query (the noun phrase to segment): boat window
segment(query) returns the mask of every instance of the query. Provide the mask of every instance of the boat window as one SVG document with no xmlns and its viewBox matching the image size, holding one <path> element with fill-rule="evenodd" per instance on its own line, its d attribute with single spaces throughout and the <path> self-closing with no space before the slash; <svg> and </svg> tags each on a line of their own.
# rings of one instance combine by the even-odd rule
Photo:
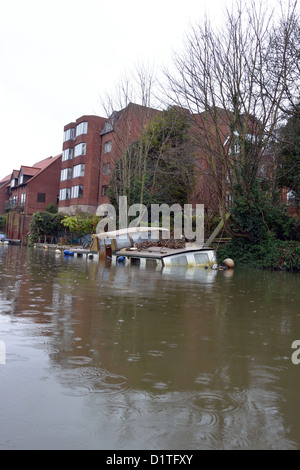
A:
<svg viewBox="0 0 300 470">
<path fill-rule="evenodd" d="M 181 256 L 175 257 L 171 259 L 171 265 L 174 266 L 186 266 L 188 265 L 187 258 L 184 254 L 183 256 Z"/>
<path fill-rule="evenodd" d="M 196 264 L 205 264 L 209 263 L 209 259 L 207 253 L 197 253 L 199 254 L 194 254 Z"/>
</svg>

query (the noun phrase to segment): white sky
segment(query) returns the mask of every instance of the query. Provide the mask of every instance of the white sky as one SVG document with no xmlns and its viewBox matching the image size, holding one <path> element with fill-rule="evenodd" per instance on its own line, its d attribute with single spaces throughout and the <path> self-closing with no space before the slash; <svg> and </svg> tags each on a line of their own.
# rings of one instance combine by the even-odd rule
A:
<svg viewBox="0 0 300 470">
<path fill-rule="evenodd" d="M 85 114 L 103 115 L 100 97 L 108 90 L 113 89 L 125 72 L 139 62 L 153 64 L 159 67 L 171 62 L 172 51 L 183 47 L 184 36 L 189 30 L 190 23 L 202 18 L 207 10 L 213 20 L 222 17 L 222 11 L 228 0 L 104 0 L 0 0 L 0 101 L 1 157 L 0 180 L 22 165 L 31 165 L 51 155 L 58 155 L 62 150 L 63 126 Z"/>
</svg>

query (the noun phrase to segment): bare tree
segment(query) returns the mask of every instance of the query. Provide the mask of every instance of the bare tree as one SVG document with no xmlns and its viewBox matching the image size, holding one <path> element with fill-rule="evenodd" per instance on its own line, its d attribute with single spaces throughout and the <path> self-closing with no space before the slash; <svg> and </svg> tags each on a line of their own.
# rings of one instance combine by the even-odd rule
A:
<svg viewBox="0 0 300 470">
<path fill-rule="evenodd" d="M 275 79 L 277 70 L 283 54 L 285 54 L 288 65 L 289 74 L 286 78 L 286 85 L 284 99 L 280 104 L 280 107 L 283 112 L 283 116 L 288 118 L 292 115 L 299 116 L 300 88 L 300 31 L 299 12 L 297 12 L 298 0 L 288 0 L 285 10 L 281 4 L 281 15 L 278 26 L 272 33 L 270 63 L 274 78 Z"/>
<path fill-rule="evenodd" d="M 123 76 L 116 85 L 114 93 L 111 91 L 107 92 L 101 102 L 106 114 L 108 118 L 106 127 L 107 133 L 111 133 L 113 141 L 112 158 L 114 163 L 122 157 L 119 163 L 122 167 L 121 171 L 122 177 L 120 193 L 130 198 L 130 189 L 132 172 L 136 173 L 143 182 L 145 171 L 149 146 L 149 142 L 139 139 L 149 121 L 151 121 L 157 113 L 157 109 L 152 107 L 153 91 L 156 81 L 153 68 L 148 67 L 142 64 L 138 64 L 133 71 Z M 132 159 L 132 152 L 133 150 L 132 143 L 139 140 L 139 158 L 135 162 L 135 167 L 131 169 Z M 141 191 L 141 204 L 143 196 L 143 191 Z"/>
<path fill-rule="evenodd" d="M 214 187 L 220 214 L 225 223 L 228 210 L 228 200 L 233 199 L 240 194 L 248 194 L 257 175 L 260 166 L 268 153 L 269 145 L 281 119 L 281 107 L 286 96 L 288 80 L 295 67 L 289 56 L 297 20 L 296 9 L 297 0 L 289 4 L 287 13 L 282 9 L 281 18 L 277 18 L 273 11 L 264 6 L 265 2 L 258 3 L 253 0 L 249 2 L 238 1 L 224 12 L 224 22 L 221 28 L 213 27 L 208 18 L 193 27 L 187 37 L 186 45 L 182 53 L 176 54 L 174 58 L 175 71 L 166 71 L 168 97 L 173 102 L 189 110 L 193 119 L 194 135 L 199 147 L 198 167 Z M 274 47 L 279 27 L 281 48 Z"/>
</svg>

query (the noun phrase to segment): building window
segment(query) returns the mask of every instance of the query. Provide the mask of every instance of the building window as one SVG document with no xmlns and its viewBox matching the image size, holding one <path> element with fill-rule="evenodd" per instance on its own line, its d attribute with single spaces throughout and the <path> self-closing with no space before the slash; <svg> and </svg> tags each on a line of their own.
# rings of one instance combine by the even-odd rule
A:
<svg viewBox="0 0 300 470">
<path fill-rule="evenodd" d="M 73 167 L 73 178 L 79 177 L 83 177 L 85 173 L 85 166 L 84 164 L 80 164 Z"/>
<path fill-rule="evenodd" d="M 104 153 L 108 153 L 111 152 L 112 145 L 112 141 L 109 141 L 105 143 L 104 146 Z"/>
<path fill-rule="evenodd" d="M 20 172 L 19 177 L 19 185 L 22 185 L 24 180 L 24 176 L 23 176 L 22 172 Z"/>
<path fill-rule="evenodd" d="M 103 131 L 103 133 L 107 133 L 112 131 L 113 130 L 113 126 L 112 123 L 107 121 L 105 124 Z"/>
<path fill-rule="evenodd" d="M 59 199 L 61 201 L 65 200 L 69 200 L 70 198 L 70 188 L 64 188 L 60 190 Z"/>
<path fill-rule="evenodd" d="M 83 134 L 87 134 L 88 124 L 87 122 L 82 122 L 76 126 L 76 136 L 82 135 Z"/>
<path fill-rule="evenodd" d="M 17 206 L 17 196 L 13 196 L 12 201 L 12 205 L 13 207 Z"/>
<path fill-rule="evenodd" d="M 297 202 L 295 201 L 297 201 L 296 196 L 296 192 L 293 190 L 288 190 L 287 193 L 287 205 L 292 205 L 296 206 Z"/>
<path fill-rule="evenodd" d="M 74 128 L 71 128 L 67 130 L 64 133 L 64 142 L 68 141 L 69 140 L 74 140 Z"/>
<path fill-rule="evenodd" d="M 11 185 L 11 188 L 15 187 L 15 179 L 12 179 L 11 182 L 10 187 Z"/>
<path fill-rule="evenodd" d="M 74 156 L 76 157 L 80 155 L 86 155 L 86 143 L 81 143 L 75 146 L 75 151 Z"/>
<path fill-rule="evenodd" d="M 20 198 L 21 205 L 25 205 L 26 199 L 26 193 L 22 193 L 21 196 L 21 200 Z"/>
<path fill-rule="evenodd" d="M 37 196 L 37 202 L 41 203 L 45 203 L 46 201 L 46 194 L 44 193 L 38 193 Z"/>
<path fill-rule="evenodd" d="M 63 151 L 62 160 L 63 161 L 71 160 L 73 157 L 73 148 L 68 148 Z"/>
<path fill-rule="evenodd" d="M 106 195 L 108 187 L 107 185 L 103 185 L 101 189 L 101 195 L 104 196 Z"/>
<path fill-rule="evenodd" d="M 81 185 L 76 185 L 78 186 L 73 186 L 72 189 L 71 194 L 71 198 L 82 198 L 83 196 L 83 186 Z"/>
<path fill-rule="evenodd" d="M 231 146 L 228 153 L 229 153 L 230 156 L 232 154 L 232 150 L 234 155 L 241 153 L 240 152 L 240 147 L 239 143 L 235 143 L 233 146 L 233 149 Z"/>
<path fill-rule="evenodd" d="M 110 163 L 107 163 L 103 165 L 103 175 L 107 175 L 110 174 L 111 170 L 110 172 Z"/>
<path fill-rule="evenodd" d="M 67 168 L 62 170 L 61 171 L 61 181 L 63 181 L 71 179 L 72 175 L 72 168 Z"/>
</svg>

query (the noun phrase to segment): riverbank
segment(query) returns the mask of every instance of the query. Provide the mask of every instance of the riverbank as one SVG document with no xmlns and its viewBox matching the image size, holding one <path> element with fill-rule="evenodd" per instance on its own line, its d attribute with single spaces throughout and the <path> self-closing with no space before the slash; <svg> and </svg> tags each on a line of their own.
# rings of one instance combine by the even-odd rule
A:
<svg viewBox="0 0 300 470">
<path fill-rule="evenodd" d="M 236 265 L 246 266 L 255 268 L 282 271 L 300 272 L 300 242 L 296 241 L 282 241 L 271 236 L 260 243 L 253 244 L 241 238 L 234 239 L 225 245 L 217 248 L 217 257 L 219 264 L 226 258 L 232 258 Z"/>
<path fill-rule="evenodd" d="M 95 257 L 98 257 L 99 255 L 98 251 L 94 251 L 90 249 L 87 249 L 82 246 L 77 246 L 53 244 L 38 243 L 34 243 L 34 247 L 46 250 L 50 250 L 54 251 L 58 254 L 70 256 L 71 255 L 75 255 L 79 257 L 86 256 L 86 257 L 91 259 Z"/>
<path fill-rule="evenodd" d="M 229 258 L 233 259 L 236 266 L 241 266 L 278 271 L 283 271 L 300 272 L 300 242 L 296 241 L 284 241 L 275 239 L 271 237 L 258 244 L 253 244 L 245 241 L 245 239 L 233 239 L 225 244 L 214 247 L 216 251 L 217 259 L 219 266 L 223 263 L 224 259 Z M 90 249 L 86 249 L 81 246 L 76 246 L 52 244 L 37 243 L 33 245 L 39 248 L 52 250 L 58 252 L 58 249 L 63 255 L 66 251 L 74 253 L 77 256 L 95 257 L 99 253 Z"/>
</svg>

